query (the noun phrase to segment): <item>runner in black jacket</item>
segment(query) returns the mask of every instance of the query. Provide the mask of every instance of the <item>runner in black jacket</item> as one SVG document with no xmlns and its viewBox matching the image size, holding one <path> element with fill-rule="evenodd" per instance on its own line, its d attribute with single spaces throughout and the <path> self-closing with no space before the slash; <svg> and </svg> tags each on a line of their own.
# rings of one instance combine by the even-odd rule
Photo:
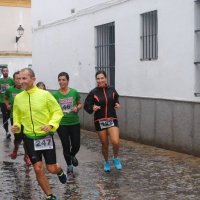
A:
<svg viewBox="0 0 200 200">
<path fill-rule="evenodd" d="M 84 109 L 90 114 L 94 113 L 94 120 L 95 128 L 98 134 L 102 144 L 102 153 L 104 157 L 105 161 L 104 166 L 104 171 L 110 171 L 110 164 L 108 160 L 108 150 L 109 142 L 107 133 L 109 134 L 113 147 L 113 162 L 115 166 L 118 170 L 122 169 L 122 167 L 119 157 L 118 159 L 119 145 L 119 134 L 118 121 L 115 108 L 116 109 L 120 107 L 120 105 L 118 99 L 119 95 L 113 87 L 107 85 L 106 73 L 103 71 L 98 71 L 96 74 L 96 78 L 97 84 L 98 86 L 91 91 L 90 92 L 87 97 L 84 104 Z"/>
</svg>

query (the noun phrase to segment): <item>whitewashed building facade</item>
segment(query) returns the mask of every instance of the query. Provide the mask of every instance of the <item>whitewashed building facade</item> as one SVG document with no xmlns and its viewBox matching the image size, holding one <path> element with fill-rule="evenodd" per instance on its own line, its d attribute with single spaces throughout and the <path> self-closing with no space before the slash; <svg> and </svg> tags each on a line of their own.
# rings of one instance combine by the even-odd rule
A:
<svg viewBox="0 0 200 200">
<path fill-rule="evenodd" d="M 16 71 L 22 68 L 27 67 L 32 65 L 32 41 L 31 6 L 31 0 L 0 0 L 0 27 L 1 25 L 0 32 L 0 68 L 5 65 L 8 66 L 10 73 L 10 77 Z M 23 35 L 20 37 L 18 33 L 17 29 L 21 26 L 24 30 Z M 16 37 L 19 37 L 19 39 L 16 43 Z"/>
<path fill-rule="evenodd" d="M 200 150 L 200 106 L 199 102 L 200 80 L 200 1 L 188 0 L 92 0 L 62 0 L 58 1 L 54 0 L 32 0 L 33 39 L 33 67 L 39 80 L 43 80 L 47 85 L 48 89 L 53 90 L 58 89 L 57 78 L 58 73 L 62 71 L 68 72 L 70 76 L 70 86 L 75 88 L 81 93 L 83 102 L 86 95 L 95 85 L 94 73 L 98 69 L 103 69 L 107 71 L 110 84 L 114 85 L 120 95 L 121 109 L 118 113 L 122 137 L 132 139 L 140 142 L 193 154 L 198 154 Z M 82 127 L 94 131 L 92 117 L 82 110 L 80 114 Z"/>
</svg>

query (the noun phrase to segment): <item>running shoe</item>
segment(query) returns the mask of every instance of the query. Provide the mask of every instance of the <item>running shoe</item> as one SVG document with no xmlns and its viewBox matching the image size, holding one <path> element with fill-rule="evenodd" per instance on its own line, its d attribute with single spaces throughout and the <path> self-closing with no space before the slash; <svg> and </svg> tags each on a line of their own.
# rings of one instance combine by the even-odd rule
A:
<svg viewBox="0 0 200 200">
<path fill-rule="evenodd" d="M 73 175 L 73 165 L 68 165 L 67 170 L 67 175 Z"/>
<path fill-rule="evenodd" d="M 30 166 L 32 164 L 28 156 L 29 155 L 24 155 L 24 161 L 26 164 L 26 165 Z"/>
<path fill-rule="evenodd" d="M 17 150 L 13 150 L 13 151 L 10 155 L 11 159 L 16 159 L 17 157 Z"/>
<path fill-rule="evenodd" d="M 73 166 L 76 166 L 74 167 L 78 166 L 78 161 L 76 157 L 75 156 L 71 156 L 71 159 Z"/>
<path fill-rule="evenodd" d="M 107 162 L 104 162 L 104 171 L 106 172 L 110 172 L 110 164 L 107 160 Z"/>
<path fill-rule="evenodd" d="M 67 177 L 64 171 L 62 169 L 62 172 L 58 174 L 57 175 L 61 183 L 64 184 L 67 182 Z"/>
<path fill-rule="evenodd" d="M 54 195 L 50 195 L 46 197 L 46 200 L 57 200 L 57 197 Z"/>
<path fill-rule="evenodd" d="M 11 134 L 8 132 L 6 132 L 6 138 L 9 139 L 11 138 Z"/>
<path fill-rule="evenodd" d="M 115 166 L 116 169 L 121 170 L 122 169 L 122 165 L 119 158 L 117 157 L 115 158 L 113 158 L 113 162 Z"/>
</svg>

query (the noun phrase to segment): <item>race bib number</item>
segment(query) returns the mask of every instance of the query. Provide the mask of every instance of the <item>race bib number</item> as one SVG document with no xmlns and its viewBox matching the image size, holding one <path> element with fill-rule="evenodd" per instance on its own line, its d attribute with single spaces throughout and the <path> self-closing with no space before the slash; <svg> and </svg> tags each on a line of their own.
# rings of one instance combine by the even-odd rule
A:
<svg viewBox="0 0 200 200">
<path fill-rule="evenodd" d="M 9 86 L 9 84 L 1 84 L 0 87 L 0 91 L 1 93 L 5 93 L 6 90 Z"/>
<path fill-rule="evenodd" d="M 68 97 L 68 98 L 61 99 L 60 98 L 59 103 L 62 109 L 63 113 L 68 113 L 72 111 L 73 105 L 73 98 L 72 97 Z"/>
<path fill-rule="evenodd" d="M 114 126 L 114 123 L 112 119 L 109 119 L 105 120 L 99 120 L 100 128 L 102 129 L 112 127 Z"/>
<path fill-rule="evenodd" d="M 34 147 L 35 151 L 42 150 L 54 149 L 53 148 L 53 141 L 51 136 L 46 136 L 45 138 L 39 139 L 35 139 L 34 142 Z"/>
</svg>

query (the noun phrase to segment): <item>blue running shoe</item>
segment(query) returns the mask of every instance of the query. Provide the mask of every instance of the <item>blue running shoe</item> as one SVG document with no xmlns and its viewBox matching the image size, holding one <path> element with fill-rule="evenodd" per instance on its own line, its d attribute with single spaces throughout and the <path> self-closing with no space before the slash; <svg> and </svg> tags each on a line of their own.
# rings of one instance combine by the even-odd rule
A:
<svg viewBox="0 0 200 200">
<path fill-rule="evenodd" d="M 107 162 L 104 162 L 104 171 L 106 172 L 110 172 L 110 164 L 107 160 Z"/>
<path fill-rule="evenodd" d="M 68 165 L 67 170 L 67 175 L 73 175 L 73 165 Z"/>
<path fill-rule="evenodd" d="M 57 174 L 58 177 L 61 183 L 64 184 L 67 182 L 67 177 L 64 171 L 62 169 L 61 173 Z"/>
<path fill-rule="evenodd" d="M 113 158 L 113 162 L 115 166 L 116 169 L 121 170 L 122 169 L 122 165 L 119 158 L 117 157 L 115 158 Z"/>
</svg>

